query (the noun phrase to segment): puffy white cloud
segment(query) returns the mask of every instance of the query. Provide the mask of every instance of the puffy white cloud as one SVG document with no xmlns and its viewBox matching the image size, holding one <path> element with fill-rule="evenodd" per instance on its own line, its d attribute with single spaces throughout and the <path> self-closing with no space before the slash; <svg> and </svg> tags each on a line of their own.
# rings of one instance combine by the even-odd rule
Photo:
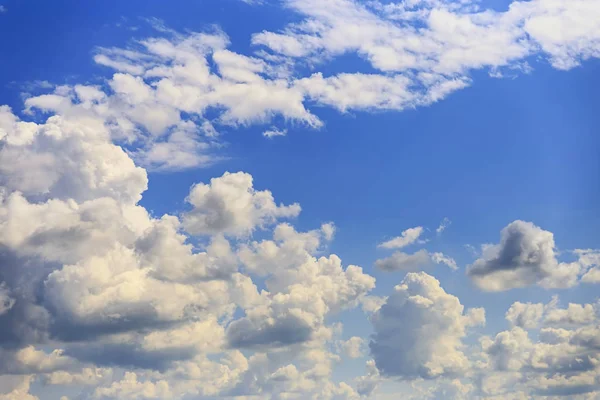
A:
<svg viewBox="0 0 600 400">
<path fill-rule="evenodd" d="M 110 368 L 92 368 L 86 367 L 77 372 L 72 373 L 67 371 L 61 370 L 46 374 L 44 382 L 49 385 L 62 385 L 66 386 L 71 385 L 76 385 L 95 386 L 108 381 L 113 378 L 113 370 Z"/>
<path fill-rule="evenodd" d="M 97 388 L 94 392 L 94 398 L 103 399 L 125 399 L 129 400 L 146 399 L 169 399 L 173 397 L 169 388 L 168 382 L 161 380 L 157 382 L 147 381 L 139 381 L 135 372 L 127 372 L 121 381 L 114 382 L 108 387 L 103 387 Z"/>
<path fill-rule="evenodd" d="M 501 242 L 497 245 L 484 247 L 483 255 L 467 268 L 467 273 L 480 288 L 489 291 L 501 291 L 536 284 L 551 288 L 569 287 L 575 285 L 581 272 L 581 266 L 579 262 L 569 263 L 559 263 L 557 259 L 553 234 L 538 227 L 532 223 L 517 220 L 511 223 L 501 231 Z"/>
<path fill-rule="evenodd" d="M 594 323 L 598 319 L 600 310 L 592 304 L 583 304 L 585 305 L 569 303 L 567 309 L 550 308 L 547 312 L 544 318 L 544 323 L 548 325 L 585 325 Z"/>
<path fill-rule="evenodd" d="M 39 374 L 45 384 L 80 387 L 86 385 L 96 398 L 179 398 L 186 395 L 219 396 L 235 392 L 245 396 L 270 391 L 283 398 L 291 393 L 311 393 L 320 398 L 358 398 L 351 386 L 329 381 L 336 355 L 321 350 L 337 336 L 335 325 L 328 326 L 328 316 L 364 304 L 375 280 L 354 265 L 343 267 L 337 255 L 320 256 L 335 234 L 335 225 L 327 222 L 315 231 L 298 232 L 289 224 L 279 224 L 273 231 L 273 241 L 252 242 L 247 240 L 255 228 L 268 228 L 280 218 L 295 217 L 300 211 L 299 205 L 276 205 L 271 192 L 254 190 L 251 175 L 244 173 L 229 174 L 195 186 L 188 197 L 193 208 L 180 217 L 168 215 L 156 220 L 138 203 L 147 184 L 146 172 L 132 161 L 145 156 L 154 167 L 175 157 L 174 153 L 151 153 L 166 138 L 168 143 L 176 133 L 173 126 L 192 133 L 192 125 L 158 111 L 154 119 L 143 115 L 154 107 L 163 107 L 155 88 L 141 78 L 117 74 L 110 83 L 114 93 L 107 94 L 91 86 L 62 87 L 52 95 L 28 99 L 28 109 L 56 113 L 44 123 L 29 124 L 19 121 L 10 110 L 2 108 L 3 151 L 19 151 L 19 163 L 35 165 L 38 158 L 49 161 L 38 168 L 50 177 L 36 181 L 38 170 L 5 171 L 0 198 L 0 243 L 3 247 L 2 323 L 8 327 L 0 336 L 0 346 L 18 346 L 3 352 L 3 372 Z M 262 347 L 288 353 L 267 363 L 268 379 L 244 386 L 244 376 L 257 377 L 263 365 L 229 347 L 251 348 L 259 361 Z M 148 138 L 141 148 L 127 153 L 112 141 L 127 139 L 129 134 Z M 254 79 L 235 70 L 226 58 L 239 62 L 232 54 L 222 54 L 221 64 L 232 79 L 248 81 Z M 196 244 L 185 231 L 210 236 L 206 242 Z M 266 278 L 266 290 L 259 291 L 252 279 L 254 275 Z M 167 43 L 156 42 L 154 52 L 173 51 Z M 65 159 L 57 159 L 58 146 L 66 146 Z M 56 350 L 48 352 L 31 347 L 42 343 Z M 115 172 L 102 163 L 115 157 Z M 123 367 L 137 368 L 119 379 Z M 24 390 L 10 394 L 23 399 Z M 109 154 L 92 154 L 94 147 Z M 122 57 L 139 57 L 130 53 L 118 53 Z"/>
<path fill-rule="evenodd" d="M 356 389 L 359 394 L 364 397 L 369 397 L 378 388 L 380 384 L 383 380 L 376 365 L 374 360 L 368 360 L 366 363 L 366 374 L 355 379 Z"/>
<path fill-rule="evenodd" d="M 345 341 L 340 341 L 339 346 L 342 354 L 343 354 L 350 358 L 359 358 L 363 356 L 363 346 L 365 342 L 363 338 L 356 336 L 354 336 Z"/>
<path fill-rule="evenodd" d="M 19 123 L 6 133 L 0 153 L 0 185 L 10 191 L 18 191 L 27 196 L 42 196 L 55 199 L 82 201 L 105 197 L 111 197 L 123 202 L 136 203 L 147 186 L 146 172 L 135 165 L 122 148 L 111 143 L 109 132 L 98 119 L 85 117 L 69 119 L 58 116 L 52 116 L 43 124 L 33 126 L 27 123 L 31 133 L 26 141 L 22 139 L 23 131 Z"/>
<path fill-rule="evenodd" d="M 199 183 L 193 186 L 187 199 L 194 209 L 183 215 L 183 224 L 187 232 L 195 235 L 212 234 L 246 235 L 250 233 L 257 227 L 263 227 L 267 224 L 275 222 L 279 218 L 297 217 L 301 209 L 297 203 L 289 206 L 277 205 L 270 191 L 258 191 L 254 189 L 252 175 L 243 172 L 231 173 L 227 172 L 221 177 L 211 179 L 210 184 Z"/>
<path fill-rule="evenodd" d="M 274 230 L 274 241 L 255 242 L 250 246 L 240 248 L 239 256 L 243 263 L 249 270 L 266 277 L 265 283 L 267 291 L 261 293 L 262 300 L 253 307 L 246 310 L 246 317 L 232 322 L 228 329 L 229 343 L 234 347 L 285 346 L 312 340 L 322 327 L 328 314 L 357 306 L 359 302 L 375 285 L 375 279 L 364 273 L 360 267 L 351 265 L 343 268 L 340 258 L 335 255 L 315 257 L 322 240 L 330 239 L 333 231 L 332 224 L 324 224 L 321 230 L 298 233 L 289 225 L 281 224 Z"/>
<path fill-rule="evenodd" d="M 598 315 L 596 307 L 590 304 L 569 304 L 567 308 L 558 308 L 558 299 L 554 298 L 548 305 L 515 303 L 506 315 L 511 317 L 515 324 L 520 324 L 523 328 L 516 326 L 510 330 L 498 333 L 494 339 L 484 337 L 480 339 L 488 368 L 498 371 L 510 371 L 499 374 L 494 373 L 483 379 L 481 388 L 485 393 L 505 396 L 520 393 L 525 396 L 556 396 L 550 398 L 572 398 L 576 395 L 580 395 L 584 398 L 593 398 L 600 385 L 600 348 L 598 341 Z M 539 320 L 542 326 L 535 341 L 526 329 L 537 329 Z M 490 374 L 485 367 L 482 373 Z M 527 313 L 531 319 L 526 321 Z"/>
<path fill-rule="evenodd" d="M 222 139 L 217 129 L 253 124 L 268 124 L 267 138 L 288 132 L 272 124 L 278 118 L 316 128 L 323 124 L 309 109 L 308 104 L 328 105 L 341 111 L 410 108 L 430 104 L 470 84 L 469 70 L 515 68 L 527 57 L 542 51 L 558 69 L 572 68 L 585 58 L 598 57 L 598 7 L 590 1 L 537 0 L 513 3 L 507 12 L 492 12 L 470 2 L 453 3 L 434 0 L 385 4 L 375 2 L 290 0 L 285 4 L 307 17 L 277 33 L 265 32 L 255 35 L 252 42 L 268 47 L 250 56 L 232 52 L 224 32 L 180 34 L 162 29 L 165 37 L 141 40 L 128 49 L 98 48 L 94 61 L 117 72 L 102 86 L 80 85 L 55 87 L 52 92 L 26 99 L 25 110 L 36 122 L 22 121 L 8 106 L 0 106 L 0 326 L 0 374 L 0 390 L 0 400 L 34 400 L 37 383 L 68 387 L 74 398 L 159 399 L 195 397 L 355 399 L 372 394 L 386 377 L 442 379 L 423 393 L 432 398 L 467 398 L 474 393 L 471 383 L 444 378 L 461 375 L 481 381 L 484 395 L 504 397 L 593 394 L 598 391 L 598 309 L 592 304 L 547 305 L 514 303 L 506 315 L 512 330 L 482 339 L 483 351 L 475 357 L 463 342 L 469 327 L 485 322 L 483 309 L 465 311 L 458 298 L 446 293 L 432 276 L 410 273 L 388 298 L 370 295 L 376 281 L 358 266 L 344 265 L 338 255 L 325 253 L 336 232 L 331 222 L 304 233 L 279 220 L 298 216 L 300 205 L 278 205 L 269 190 L 256 190 L 249 173 L 229 173 L 193 187 L 187 199 L 192 209 L 179 216 L 154 217 L 139 203 L 148 184 L 146 169 L 167 171 L 204 166 L 218 160 Z M 547 287 L 572 286 L 577 280 L 599 282 L 597 250 L 577 250 L 575 263 L 558 263 L 551 233 L 520 222 L 508 229 L 499 246 L 489 248 L 468 272 L 484 288 L 496 290 L 537 283 Z M 342 359 L 331 351 L 340 350 L 349 357 L 361 357 L 364 338 L 354 336 L 342 342 L 338 313 L 361 306 L 376 328 L 366 374 L 350 385 L 332 380 L 334 365 Z M 384 269 L 396 270 L 442 263 L 456 270 L 456 262 L 443 253 L 422 250 L 410 255 L 399 252 L 377 263 Z M 369 74 L 347 71 L 331 76 L 314 70 L 302 76 L 306 62 L 317 68 L 322 61 L 353 51 L 375 67 Z M 419 240 L 421 227 L 381 245 L 385 248 L 402 248 Z M 274 227 L 272 239 L 252 238 L 254 231 Z M 525 331 L 541 327 L 537 343 Z M 547 29 L 550 25 L 576 27 L 568 30 Z"/>
<path fill-rule="evenodd" d="M 537 0 L 530 3 L 518 3 L 514 5 L 515 9 L 528 14 L 523 27 L 527 33 L 541 48 L 544 52 L 550 54 L 552 66 L 559 69 L 569 69 L 579 65 L 580 61 L 593 57 L 600 58 L 600 33 L 598 35 L 600 8 L 594 1 L 584 0 L 566 1 L 548 0 Z"/>
<path fill-rule="evenodd" d="M 43 351 L 37 350 L 32 346 L 28 346 L 17 350 L 0 350 L 2 357 L 0 364 L 0 368 L 3 373 L 23 375 L 38 373 L 46 373 L 71 368 L 76 362 L 71 358 L 64 355 L 63 349 L 57 349 L 48 354 Z"/>
<path fill-rule="evenodd" d="M 582 275 L 581 281 L 585 283 L 600 283 L 600 251 L 596 250 L 589 249 L 587 250 L 576 250 L 575 253 L 578 257 L 579 261 L 583 268 L 586 272 Z"/>
<path fill-rule="evenodd" d="M 470 361 L 462 350 L 462 339 L 466 336 L 468 327 L 485 323 L 484 309 L 471 309 L 466 314 L 458 298 L 445 292 L 436 279 L 425 273 L 408 273 L 402 283 L 394 288 L 394 292 L 372 318 L 375 332 L 369 346 L 380 373 L 387 376 L 397 376 L 409 379 L 419 377 L 429 379 L 444 376 L 460 376 L 470 368 Z"/>
<path fill-rule="evenodd" d="M 544 305 L 539 303 L 537 304 L 516 302 L 511 305 L 505 316 L 508 321 L 514 326 L 520 327 L 526 329 L 533 329 L 538 326 L 542 318 L 544 311 Z"/>
<path fill-rule="evenodd" d="M 531 351 L 532 344 L 529 339 L 527 331 L 519 327 L 514 327 L 509 331 L 499 332 L 493 340 L 484 338 L 482 341 L 482 348 L 490 355 L 491 361 L 495 369 L 504 371 L 505 370 L 513 371 L 521 369 L 525 364 L 530 356 L 529 351 Z"/>
</svg>

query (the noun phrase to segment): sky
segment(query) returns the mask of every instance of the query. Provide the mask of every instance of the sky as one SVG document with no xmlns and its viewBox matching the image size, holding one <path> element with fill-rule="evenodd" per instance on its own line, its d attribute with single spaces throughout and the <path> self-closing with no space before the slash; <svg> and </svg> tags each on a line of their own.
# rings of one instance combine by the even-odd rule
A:
<svg viewBox="0 0 600 400">
<path fill-rule="evenodd" d="M 600 2 L 596 0 L 210 0 L 44 1 L 0 0 L 0 229 L 0 400 L 382 399 L 437 400 L 600 399 L 600 113 Z"/>
</svg>

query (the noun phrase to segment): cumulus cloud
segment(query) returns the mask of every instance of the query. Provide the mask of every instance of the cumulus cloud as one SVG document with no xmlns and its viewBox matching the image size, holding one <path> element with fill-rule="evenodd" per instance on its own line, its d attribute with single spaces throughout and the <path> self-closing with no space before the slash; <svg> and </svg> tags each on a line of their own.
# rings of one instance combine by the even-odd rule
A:
<svg viewBox="0 0 600 400">
<path fill-rule="evenodd" d="M 276 120 L 317 128 L 324 125 L 310 107 L 324 105 L 342 112 L 357 110 L 400 110 L 431 104 L 472 83 L 470 73 L 477 68 L 500 74 L 502 68 L 525 68 L 521 63 L 533 55 L 543 55 L 558 69 L 572 68 L 587 58 L 598 57 L 598 7 L 587 0 L 514 2 L 506 12 L 491 12 L 471 2 L 422 1 L 385 4 L 374 2 L 295 0 L 282 3 L 301 17 L 278 32 L 261 32 L 253 36 L 254 55 L 234 52 L 226 34 L 219 30 L 181 34 L 153 22 L 161 34 L 134 42 L 129 48 L 97 48 L 93 60 L 110 72 L 103 85 L 37 85 L 48 93 L 26 98 L 22 115 L 0 105 L 0 375 L 0 400 L 35 400 L 41 385 L 51 385 L 78 398 L 118 399 L 241 398 L 277 398 L 355 399 L 373 394 L 386 378 L 439 380 L 423 393 L 432 398 L 465 398 L 476 388 L 485 395 L 510 398 L 510 385 L 523 396 L 592 394 L 598 392 L 598 304 L 514 303 L 505 315 L 511 329 L 480 340 L 479 354 L 465 344 L 469 328 L 485 323 L 484 309 L 474 308 L 466 311 L 458 298 L 445 292 L 438 280 L 424 273 L 409 273 L 388 298 L 371 294 L 376 281 L 359 266 L 345 263 L 328 249 L 337 229 L 332 222 L 304 231 L 282 221 L 297 217 L 301 209 L 297 203 L 277 203 L 270 190 L 254 188 L 254 177 L 244 172 L 228 173 L 191 187 L 184 212 L 156 217 L 140 203 L 149 183 L 147 170 L 168 172 L 205 166 L 222 159 L 223 131 L 252 124 L 268 126 L 263 135 L 270 138 L 288 133 Z M 487 247 L 467 272 L 480 287 L 493 291 L 535 284 L 557 287 L 600 281 L 598 250 L 576 250 L 574 263 L 558 262 L 552 233 L 518 220 L 503 230 L 500 244 Z M 348 384 L 334 380 L 333 367 L 344 358 L 362 358 L 365 337 L 347 335 L 338 317 L 360 306 L 375 328 L 365 373 Z M 413 270 L 440 263 L 456 270 L 458 264 L 444 253 L 421 250 L 409 255 L 400 251 L 375 263 L 382 270 Z M 330 75 L 317 70 L 322 63 L 347 53 L 356 53 L 374 67 L 369 72 L 345 71 Z M 400 249 L 419 242 L 424 228 L 416 226 L 379 246 L 388 249 Z M 439 235 L 450 222 L 445 218 L 436 231 Z"/>
<path fill-rule="evenodd" d="M 505 317 L 512 325 L 526 329 L 535 329 L 539 324 L 544 312 L 544 305 L 539 303 L 538 304 L 515 302 L 506 313 Z"/>
<path fill-rule="evenodd" d="M 341 341 L 339 344 L 341 352 L 346 356 L 350 358 L 359 358 L 363 356 L 363 346 L 365 342 L 363 338 L 356 336 L 354 336 L 345 341 Z"/>
<path fill-rule="evenodd" d="M 121 381 L 114 382 L 108 387 L 97 388 L 94 393 L 94 398 L 105 399 L 113 399 L 117 398 L 122 399 L 169 399 L 173 398 L 168 382 L 162 380 L 155 383 L 151 381 L 139 381 L 137 375 L 133 372 L 127 372 Z"/>
<path fill-rule="evenodd" d="M 501 242 L 497 245 L 484 246 L 483 255 L 467 268 L 467 273 L 478 287 L 484 290 L 491 291 L 500 291 L 523 287 L 535 284 L 550 288 L 570 287 L 575 285 L 582 270 L 581 262 L 563 263 L 558 262 L 553 234 L 536 226 L 532 223 L 517 220 L 505 227 L 501 232 Z"/>
<path fill-rule="evenodd" d="M 281 224 L 274 230 L 274 240 L 267 240 L 253 243 L 240 249 L 239 254 L 243 264 L 250 270 L 264 277 L 267 291 L 261 293 L 261 300 L 257 302 L 255 307 L 246 310 L 246 316 L 232 323 L 229 327 L 227 333 L 230 345 L 234 347 L 279 346 L 310 341 L 322 329 L 327 315 L 356 306 L 375 285 L 375 279 L 364 273 L 361 267 L 350 265 L 344 268 L 339 257 L 335 255 L 315 257 L 315 253 L 319 250 L 321 241 L 332 237 L 332 228 L 331 224 L 324 224 L 321 230 L 304 233 L 297 232 L 289 225 Z"/>
<path fill-rule="evenodd" d="M 567 308 L 558 308 L 557 299 L 553 299 L 550 303 L 537 305 L 517 303 L 512 306 L 507 315 L 518 325 L 509 330 L 498 333 L 494 338 L 484 337 L 480 340 L 484 354 L 486 368 L 501 372 L 490 373 L 486 369 L 486 384 L 480 387 L 484 393 L 509 395 L 520 393 L 524 396 L 556 396 L 554 398 L 572 398 L 576 395 L 580 395 L 584 398 L 594 398 L 596 392 L 600 387 L 599 349 L 597 341 L 598 333 L 598 311 L 596 306 L 589 304 L 569 304 Z M 536 340 L 529 333 L 529 329 L 537 329 L 540 322 L 542 326 Z M 489 380 L 492 376 L 497 376 L 496 384 Z M 517 319 L 511 318 L 519 315 Z"/>
<path fill-rule="evenodd" d="M 600 283 L 600 251 L 591 249 L 585 250 L 575 250 L 574 252 L 577 257 L 580 264 L 585 272 L 580 280 L 585 283 Z"/>
<path fill-rule="evenodd" d="M 289 206 L 277 205 L 270 191 L 256 191 L 253 186 L 253 179 L 251 175 L 242 172 L 232 173 L 226 172 L 222 177 L 211 179 L 210 184 L 199 183 L 191 188 L 187 201 L 193 208 L 183 216 L 183 224 L 186 231 L 195 235 L 223 233 L 221 234 L 242 235 L 249 234 L 257 227 L 263 227 L 267 224 L 274 222 L 279 218 L 297 217 L 301 209 L 297 203 Z"/>
<path fill-rule="evenodd" d="M 484 309 L 471 309 L 466 313 L 458 298 L 445 292 L 436 279 L 425 273 L 408 273 L 401 284 L 396 286 L 386 302 L 373 317 L 374 334 L 369 346 L 377 367 L 383 375 L 400 377 L 408 379 L 419 377 L 426 379 L 430 379 L 442 376 L 459 376 L 469 369 L 470 361 L 462 350 L 462 340 L 467 334 L 467 328 L 485 323 Z"/>
<path fill-rule="evenodd" d="M 177 398 L 193 392 L 212 397 L 236 391 L 245 396 L 268 389 L 290 394 L 298 390 L 319 393 L 325 398 L 357 397 L 350 385 L 330 382 L 334 354 L 319 352 L 340 333 L 330 325 L 327 318 L 337 312 L 359 306 L 376 281 L 355 265 L 343 266 L 338 256 L 321 254 L 335 235 L 335 225 L 326 223 L 314 231 L 298 232 L 289 224 L 278 224 L 273 230 L 273 240 L 250 241 L 251 233 L 258 228 L 270 229 L 279 219 L 298 216 L 300 205 L 277 205 L 270 190 L 254 190 L 252 176 L 242 172 L 215 177 L 209 184 L 197 183 L 187 197 L 192 208 L 179 216 L 154 217 L 138 203 L 147 185 L 146 171 L 135 164 L 130 154 L 114 143 L 114 133 L 98 115 L 80 110 L 88 100 L 90 108 L 106 96 L 92 87 L 63 88 L 59 94 L 30 100 L 29 107 L 55 113 L 44 122 L 23 122 L 6 107 L 2 108 L 2 144 L 0 156 L 31 166 L 17 170 L 15 165 L 4 164 L 0 194 L 0 244 L 2 248 L 1 323 L 5 328 L 0 335 L 2 373 L 43 375 L 45 384 L 94 387 L 88 395 L 100 398 Z M 273 377 L 259 384 L 240 385 L 251 363 L 255 377 L 263 364 L 249 360 L 232 348 L 252 349 L 260 359 L 261 351 L 274 348 L 290 352 L 288 357 L 271 361 L 267 367 Z M 120 77 L 111 83 L 122 102 L 137 103 L 154 96 L 143 80 Z M 159 120 L 146 122 L 149 135 L 157 135 L 166 125 Z M 297 370 L 280 389 L 273 389 L 283 371 Z M 5 395 L 7 399 L 27 397 L 28 384 Z M 189 232 L 209 237 L 203 244 L 193 244 Z M 267 287 L 260 291 L 252 279 L 257 276 L 265 279 Z M 204 380 L 191 377 L 196 369 L 210 376 Z M 74 91 L 80 102 L 75 105 L 69 99 Z M 60 346 L 51 351 L 41 350 L 37 346 Z M 303 348 L 312 359 L 299 357 Z M 198 382 L 188 385 L 182 375 Z"/>
</svg>

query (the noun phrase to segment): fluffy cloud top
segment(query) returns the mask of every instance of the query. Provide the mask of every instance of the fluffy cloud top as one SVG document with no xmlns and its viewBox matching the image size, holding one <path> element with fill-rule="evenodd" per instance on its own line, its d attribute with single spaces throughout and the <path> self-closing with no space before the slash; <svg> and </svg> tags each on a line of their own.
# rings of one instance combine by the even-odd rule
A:
<svg viewBox="0 0 600 400">
<path fill-rule="evenodd" d="M 209 185 L 201 183 L 193 186 L 187 200 L 194 208 L 183 216 L 183 223 L 185 230 L 194 235 L 211 234 L 220 234 L 242 235 L 251 233 L 256 227 L 261 227 L 273 222 L 278 218 L 295 217 L 299 214 L 301 209 L 298 204 L 287 206 L 277 206 L 270 191 L 256 191 L 253 187 L 253 177 L 248 174 L 240 172 L 236 173 L 225 173 L 222 177 L 212 179 Z"/>
<path fill-rule="evenodd" d="M 445 292 L 439 281 L 425 273 L 408 273 L 401 284 L 395 287 L 393 293 L 373 317 L 373 322 L 375 333 L 369 345 L 379 371 L 384 375 L 401 377 L 407 379 L 418 377 L 430 379 L 442 376 L 459 376 L 469 368 L 470 363 L 463 351 L 462 339 L 466 336 L 468 327 L 479 325 L 485 323 L 485 314 L 483 309 L 471 309 L 466 314 L 458 298 Z"/>
<path fill-rule="evenodd" d="M 553 234 L 540 228 L 529 222 L 519 221 L 514 221 L 501 231 L 501 240 L 499 244 L 486 246 L 483 249 L 483 256 L 475 261 L 467 270 L 467 274 L 471 277 L 477 286 L 488 291 L 500 291 L 537 284 L 549 288 L 561 288 L 574 286 L 578 281 L 579 275 L 590 266 L 585 264 L 585 259 L 570 263 L 560 263 L 557 258 Z"/>
<path fill-rule="evenodd" d="M 572 398 L 580 394 L 584 398 L 596 398 L 600 387 L 600 356 L 598 344 L 598 307 L 590 304 L 569 304 L 567 308 L 559 308 L 556 298 L 548 304 L 529 304 L 515 303 L 506 315 L 509 320 L 516 322 L 516 326 L 509 330 L 498 333 L 494 338 L 484 337 L 481 341 L 485 361 L 488 367 L 498 372 L 487 371 L 482 388 L 484 394 L 520 393 L 526 397 L 550 396 Z M 536 342 L 527 330 L 536 328 L 541 321 L 542 326 Z M 492 379 L 496 379 L 497 383 L 492 385 Z"/>
</svg>

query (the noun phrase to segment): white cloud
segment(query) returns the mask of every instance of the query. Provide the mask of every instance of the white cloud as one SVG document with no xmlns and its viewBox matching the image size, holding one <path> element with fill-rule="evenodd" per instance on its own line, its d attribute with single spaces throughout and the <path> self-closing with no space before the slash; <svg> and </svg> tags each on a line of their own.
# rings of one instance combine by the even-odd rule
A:
<svg viewBox="0 0 600 400">
<path fill-rule="evenodd" d="M 80 201 L 102 197 L 110 197 L 132 203 L 138 202 L 147 185 L 146 171 L 136 166 L 123 150 L 110 142 L 109 132 L 99 119 L 86 117 L 69 119 L 59 116 L 52 116 L 43 124 L 21 122 L 5 107 L 0 110 L 0 124 L 3 120 L 11 123 L 0 126 L 0 134 L 4 128 L 4 144 L 0 150 L 0 185 L 11 191 L 19 191 L 25 195 L 42 196 L 49 198 Z"/>
<path fill-rule="evenodd" d="M 589 250 L 576 250 L 575 253 L 578 257 L 578 260 L 582 267 L 586 272 L 582 275 L 581 281 L 585 283 L 600 283 L 600 251 L 588 249 Z"/>
<path fill-rule="evenodd" d="M 345 341 L 340 341 L 339 345 L 341 352 L 346 356 L 350 358 L 359 358 L 363 356 L 364 351 L 363 349 L 365 342 L 363 338 L 356 336 L 354 336 Z"/>
<path fill-rule="evenodd" d="M 368 360 L 366 363 L 366 374 L 355 379 L 357 391 L 360 395 L 368 398 L 379 386 L 383 380 L 380 375 L 374 360 Z"/>
<path fill-rule="evenodd" d="M 523 287 L 535 284 L 550 288 L 561 288 L 574 286 L 577 282 L 583 266 L 578 262 L 568 263 L 559 263 L 557 259 L 553 234 L 538 227 L 532 223 L 521 221 L 514 221 L 502 230 L 500 244 L 483 247 L 483 255 L 467 268 L 467 273 L 480 288 L 489 291 L 500 291 Z"/>
<path fill-rule="evenodd" d="M 99 399 L 124 399 L 128 400 L 147 399 L 169 399 L 173 398 L 168 382 L 162 380 L 155 383 L 151 381 L 139 381 L 135 372 L 127 372 L 121 381 L 114 382 L 108 387 L 97 388 L 94 392 L 93 397 Z"/>
<path fill-rule="evenodd" d="M 319 249 L 321 240 L 330 237 L 330 225 L 326 224 L 320 231 L 312 231 L 305 233 L 298 233 L 290 225 L 282 224 L 274 230 L 274 241 L 253 242 L 251 246 L 242 247 L 239 252 L 240 259 L 246 268 L 253 272 L 266 277 L 265 284 L 268 292 L 261 292 L 262 300 L 250 309 L 246 309 L 246 317 L 234 322 L 229 326 L 227 334 L 230 344 L 236 347 L 279 347 L 314 340 L 315 336 L 323 327 L 326 316 L 342 310 L 358 306 L 359 302 L 375 285 L 375 279 L 364 273 L 360 267 L 350 265 L 343 269 L 340 258 L 335 255 L 317 257 L 313 256 Z"/>
<path fill-rule="evenodd" d="M 222 177 L 211 179 L 210 184 L 199 183 L 193 186 L 187 199 L 194 209 L 183 215 L 183 225 L 188 232 L 195 235 L 223 233 L 233 235 L 247 235 L 257 228 L 274 222 L 279 218 L 297 217 L 301 209 L 297 203 L 289 206 L 277 206 L 270 191 L 256 191 L 253 186 L 253 179 L 251 175 L 242 172 L 232 173 L 226 172 Z"/>
<path fill-rule="evenodd" d="M 432 260 L 437 264 L 444 264 L 453 270 L 457 270 L 458 268 L 456 261 L 452 258 L 440 252 L 436 252 L 431 254 L 430 255 Z"/>
<path fill-rule="evenodd" d="M 29 393 L 31 384 L 34 379 L 34 375 L 18 375 L 16 376 L 8 375 L 6 376 L 0 376 L 0 400 L 39 400 L 39 398 Z"/>
<path fill-rule="evenodd" d="M 481 389 L 488 394 L 501 394 L 503 398 L 520 393 L 522 398 L 546 396 L 557 399 L 562 398 L 594 398 L 600 386 L 599 350 L 598 343 L 598 314 L 595 306 L 588 304 L 569 304 L 565 310 L 557 307 L 557 299 L 553 299 L 548 305 L 538 305 L 515 303 L 506 315 L 513 316 L 530 317 L 513 319 L 516 326 L 510 330 L 498 333 L 494 338 L 482 337 L 481 342 L 484 353 L 485 365 L 483 373 L 487 376 Z M 537 329 L 541 320 L 542 326 L 536 342 L 526 329 Z M 487 369 L 505 372 L 493 373 Z M 496 383 L 489 380 L 495 375 Z M 541 306 L 543 316 L 539 315 Z"/>
<path fill-rule="evenodd" d="M 423 227 L 418 226 L 420 227 L 410 228 L 402 232 L 401 236 L 396 237 L 388 241 L 382 243 L 377 246 L 379 247 L 389 249 L 398 249 L 409 246 L 417 241 L 423 232 Z"/>
<path fill-rule="evenodd" d="M 376 260 L 375 264 L 377 268 L 386 271 L 393 271 L 404 270 L 408 271 L 413 270 L 417 270 L 426 267 L 431 264 L 431 259 L 428 252 L 425 250 L 420 250 L 412 254 L 408 254 L 403 252 L 396 252 L 386 258 Z"/>
<path fill-rule="evenodd" d="M 308 106 L 325 105 L 346 113 L 355 110 L 398 110 L 428 105 L 471 83 L 470 71 L 483 68 L 502 74 L 502 68 L 520 68 L 526 57 L 543 54 L 556 68 L 567 69 L 598 55 L 598 6 L 590 1 L 535 0 L 513 3 L 505 13 L 483 10 L 476 3 L 429 0 L 388 4 L 348 1 L 287 0 L 285 4 L 303 16 L 279 32 L 259 32 L 252 41 L 261 48 L 252 56 L 234 53 L 224 32 L 178 34 L 154 22 L 163 36 L 138 41 L 130 48 L 99 48 L 93 60 L 115 72 L 103 86 L 79 85 L 53 87 L 52 92 L 27 99 L 22 120 L 8 106 L 0 106 L 0 356 L 0 392 L 0 400 L 35 400 L 41 385 L 53 385 L 73 398 L 158 399 L 197 397 L 356 399 L 373 394 L 387 377 L 428 381 L 422 398 L 468 398 L 479 389 L 486 398 L 598 395 L 598 304 L 513 304 L 505 316 L 512 328 L 482 341 L 479 354 L 465 343 L 469 327 L 485 323 L 484 309 L 465 310 L 458 298 L 445 292 L 434 277 L 410 272 L 389 298 L 371 295 L 376 279 L 327 251 L 337 229 L 330 222 L 303 232 L 280 220 L 299 216 L 299 204 L 278 204 L 269 190 L 256 190 L 250 173 L 229 173 L 191 187 L 188 212 L 156 218 L 139 203 L 149 183 L 146 169 L 168 171 L 206 166 L 220 159 L 221 131 L 250 124 L 268 125 L 265 137 L 280 136 L 288 131 L 273 124 L 280 120 L 319 129 L 323 123 Z M 468 273 L 486 291 L 536 284 L 551 288 L 600 281 L 598 250 L 576 250 L 574 263 L 558 262 L 552 234 L 528 223 L 517 221 L 504 230 L 499 245 L 487 247 Z M 375 326 L 366 374 L 349 383 L 334 381 L 333 368 L 341 359 L 333 350 L 352 358 L 361 357 L 365 338 L 348 334 L 338 319 L 342 312 L 360 307 Z M 385 270 L 414 269 L 437 263 L 456 269 L 456 261 L 442 253 L 422 250 L 412 254 L 398 252 L 376 263 Z M 317 70 L 322 63 L 346 53 L 356 53 L 374 67 L 368 74 L 348 70 L 331 76 Z M 424 228 L 416 227 L 380 246 L 399 249 L 418 242 Z M 446 218 L 435 231 L 440 234 L 450 222 Z"/>
<path fill-rule="evenodd" d="M 413 271 L 429 267 L 434 264 L 443 264 L 454 270 L 458 270 L 458 267 L 455 260 L 448 256 L 440 252 L 430 253 L 422 249 L 412 254 L 408 254 L 400 251 L 394 253 L 389 257 L 376 260 L 375 264 L 377 268 L 388 272 L 395 271 Z"/>
<path fill-rule="evenodd" d="M 263 131 L 263 136 L 269 139 L 280 136 L 285 136 L 287 135 L 287 131 L 286 129 L 280 130 L 282 129 L 272 128 L 268 130 L 267 129 L 264 133 Z"/>
<path fill-rule="evenodd" d="M 449 227 L 452 222 L 446 217 L 440 222 L 440 224 L 436 230 L 437 235 L 441 235 L 445 230 L 448 226 Z"/>
<path fill-rule="evenodd" d="M 458 376 L 470 369 L 470 361 L 462 350 L 462 339 L 466 336 L 468 327 L 485 323 L 484 309 L 471 309 L 466 314 L 458 298 L 445 292 L 438 281 L 430 275 L 421 272 L 407 274 L 402 283 L 394 288 L 394 292 L 372 318 L 375 333 L 370 343 L 370 348 L 378 369 L 383 375 L 400 377 L 408 379 L 419 377 L 430 379 L 442 376 Z"/>
<path fill-rule="evenodd" d="M 536 304 L 528 303 L 514 302 L 507 312 L 505 317 L 512 325 L 526 329 L 535 329 L 539 324 L 544 312 L 544 305 L 540 303 Z"/>
</svg>

